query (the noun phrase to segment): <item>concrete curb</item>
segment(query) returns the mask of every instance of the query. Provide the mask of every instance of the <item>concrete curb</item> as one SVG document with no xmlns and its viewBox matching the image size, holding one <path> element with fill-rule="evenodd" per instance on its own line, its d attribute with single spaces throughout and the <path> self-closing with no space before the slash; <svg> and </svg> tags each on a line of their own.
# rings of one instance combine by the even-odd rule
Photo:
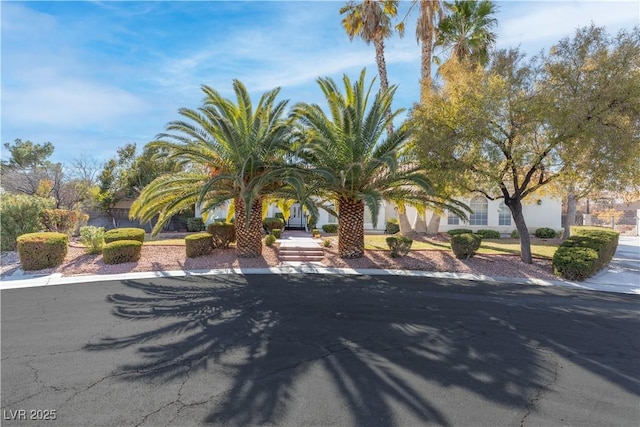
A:
<svg viewBox="0 0 640 427">
<path fill-rule="evenodd" d="M 580 283 L 560 280 L 549 280 L 506 277 L 495 277 L 463 273 L 437 272 L 410 270 L 357 269 L 322 267 L 311 265 L 293 265 L 280 267 L 243 269 L 237 268 L 186 271 L 182 270 L 170 271 L 140 272 L 106 275 L 71 276 L 65 277 L 58 273 L 46 276 L 30 276 L 26 275 L 4 278 L 0 283 L 0 290 L 47 286 L 55 286 L 68 284 L 111 281 L 147 279 L 152 278 L 221 275 L 300 274 L 347 275 L 398 276 L 464 280 L 516 284 L 546 286 L 558 286 L 575 289 L 640 295 L 640 284 L 634 285 L 609 284 L 584 282 Z"/>
</svg>

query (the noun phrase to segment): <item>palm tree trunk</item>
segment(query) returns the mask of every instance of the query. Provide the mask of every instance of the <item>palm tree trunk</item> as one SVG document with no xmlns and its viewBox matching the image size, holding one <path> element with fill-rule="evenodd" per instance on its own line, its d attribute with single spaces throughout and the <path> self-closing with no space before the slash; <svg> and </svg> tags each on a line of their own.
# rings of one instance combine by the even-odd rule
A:
<svg viewBox="0 0 640 427">
<path fill-rule="evenodd" d="M 425 217 L 424 211 L 418 211 L 414 225 L 413 229 L 417 233 L 422 234 L 426 234 L 427 232 L 426 215 Z"/>
<path fill-rule="evenodd" d="M 342 258 L 361 258 L 364 254 L 364 203 L 360 200 L 339 198 L 338 203 L 339 224 L 338 231 L 338 242 L 339 256 Z"/>
<path fill-rule="evenodd" d="M 247 216 L 245 200 L 239 197 L 235 199 L 236 226 L 237 250 L 237 256 L 243 258 L 252 258 L 261 256 L 262 250 L 262 202 L 261 198 L 254 199 L 251 206 L 249 214 L 249 221 L 247 225 Z"/>
<path fill-rule="evenodd" d="M 388 91 L 389 86 L 386 68 L 386 62 L 384 56 L 384 42 L 381 38 L 380 40 L 374 40 L 374 44 L 376 55 L 376 61 L 380 78 L 380 91 L 384 92 Z M 391 120 L 392 112 L 390 107 L 385 113 L 388 122 L 387 125 L 387 132 L 389 136 L 393 134 L 393 124 Z"/>
<path fill-rule="evenodd" d="M 431 218 L 427 227 L 427 234 L 432 235 L 437 235 L 439 231 L 440 222 L 441 220 L 441 216 L 434 212 Z"/>
<path fill-rule="evenodd" d="M 434 40 L 433 39 L 433 15 L 435 14 L 435 10 L 431 10 L 433 6 L 429 0 L 420 0 L 420 8 L 421 18 L 425 24 L 430 24 L 424 26 L 421 31 L 422 35 L 421 40 L 421 86 L 420 99 L 422 104 L 425 103 L 426 98 L 431 90 L 431 65 L 432 61 Z"/>
</svg>

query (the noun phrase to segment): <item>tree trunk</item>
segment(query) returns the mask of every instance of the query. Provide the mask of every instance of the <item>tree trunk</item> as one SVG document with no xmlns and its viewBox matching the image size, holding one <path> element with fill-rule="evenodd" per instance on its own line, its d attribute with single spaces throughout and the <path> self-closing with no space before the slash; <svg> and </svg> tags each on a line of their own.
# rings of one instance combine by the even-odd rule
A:
<svg viewBox="0 0 640 427">
<path fill-rule="evenodd" d="M 402 210 L 398 208 L 396 208 L 398 212 L 398 218 L 399 222 L 400 234 L 405 235 L 406 235 L 410 234 L 413 230 L 407 216 L 406 211 L 407 210 Z"/>
<path fill-rule="evenodd" d="M 431 11 L 432 6 L 429 1 L 422 0 L 420 3 L 420 8 L 421 18 L 424 22 L 425 28 L 422 28 L 421 51 L 421 87 L 420 98 L 421 104 L 424 104 L 427 96 L 431 90 L 431 67 L 433 52 L 433 31 L 432 24 L 433 19 L 430 19 L 432 15 L 436 11 Z"/>
<path fill-rule="evenodd" d="M 375 54 L 380 80 L 380 92 L 387 92 L 389 87 L 386 68 L 386 64 L 384 56 L 384 41 L 382 39 L 374 41 L 375 50 L 376 56 Z M 390 108 L 385 112 L 385 116 L 388 122 L 387 125 L 387 131 L 389 137 L 393 134 L 393 124 L 391 119 L 392 115 L 391 108 Z"/>
<path fill-rule="evenodd" d="M 577 204 L 578 200 L 575 194 L 570 190 L 567 196 L 567 211 L 565 224 L 563 236 L 563 240 L 567 239 L 570 235 L 570 231 L 571 227 L 575 225 L 576 212 L 577 208 Z"/>
<path fill-rule="evenodd" d="M 245 200 L 239 197 L 235 199 L 235 214 L 236 237 L 237 241 L 236 246 L 237 256 L 243 258 L 250 258 L 259 257 L 262 252 L 262 234 L 263 230 L 262 223 L 262 202 L 261 198 L 254 199 L 249 212 L 249 223 L 247 224 L 247 216 Z"/>
<path fill-rule="evenodd" d="M 441 219 L 440 215 L 439 215 L 434 212 L 432 217 L 431 218 L 427 227 L 427 234 L 430 235 L 437 235 L 439 231 L 439 227 Z"/>
<path fill-rule="evenodd" d="M 421 212 L 419 211 L 417 214 L 415 223 L 413 228 L 416 233 L 425 234 L 427 233 L 427 227 L 425 215 Z"/>
<path fill-rule="evenodd" d="M 342 258 L 361 258 L 364 254 L 364 203 L 360 200 L 340 198 L 338 202 L 339 225 L 338 230 L 338 242 L 339 256 Z"/>
<path fill-rule="evenodd" d="M 520 237 L 521 259 L 524 262 L 531 265 L 533 261 L 532 259 L 530 238 L 523 214 L 522 204 L 520 199 L 504 200 L 510 210 Z"/>
</svg>

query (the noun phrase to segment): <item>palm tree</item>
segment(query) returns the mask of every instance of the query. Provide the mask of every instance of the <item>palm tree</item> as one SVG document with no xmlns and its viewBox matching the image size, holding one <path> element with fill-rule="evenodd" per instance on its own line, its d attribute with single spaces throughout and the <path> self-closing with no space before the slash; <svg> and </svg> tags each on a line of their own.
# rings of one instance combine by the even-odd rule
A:
<svg viewBox="0 0 640 427">
<path fill-rule="evenodd" d="M 351 41 L 356 37 L 360 37 L 368 44 L 373 42 L 375 50 L 375 54 L 376 62 L 380 79 L 380 91 L 387 91 L 389 87 L 384 54 L 384 40 L 393 34 L 392 19 L 397 16 L 397 0 L 366 0 L 359 2 L 353 0 L 349 0 L 345 6 L 340 9 L 340 14 L 346 14 L 345 18 L 341 21 Z M 387 126 L 387 130 L 390 134 L 393 133 L 393 125 L 392 121 L 388 121 Z M 390 107 L 386 115 L 391 116 Z M 402 33 L 402 26 L 397 29 Z"/>
<path fill-rule="evenodd" d="M 347 75 L 343 76 L 344 94 L 333 79 L 319 78 L 318 83 L 327 101 L 329 116 L 317 105 L 299 104 L 294 107 L 294 113 L 299 119 L 304 132 L 297 155 L 305 161 L 313 175 L 309 182 L 322 199 L 337 201 L 339 253 L 342 258 L 358 258 L 364 254 L 364 212 L 365 206 L 370 210 L 373 221 L 376 224 L 382 200 L 403 200 L 408 203 L 424 202 L 432 192 L 429 182 L 413 162 L 399 163 L 401 152 L 409 138 L 411 130 L 408 124 L 404 124 L 394 133 L 382 137 L 388 123 L 404 110 L 396 110 L 389 116 L 385 113 L 390 108 L 396 88 L 378 92 L 370 104 L 371 91 L 375 80 L 365 86 L 365 69 L 353 84 Z"/>
<path fill-rule="evenodd" d="M 262 198 L 275 193 L 288 186 L 301 189 L 301 181 L 293 174 L 285 159 L 290 152 L 292 121 L 284 118 L 287 101 L 276 101 L 279 89 L 266 92 L 254 109 L 246 87 L 239 81 L 234 79 L 233 86 L 237 101 L 223 98 L 218 92 L 207 86 L 201 86 L 205 96 L 202 106 L 197 109 L 181 108 L 179 112 L 183 119 L 170 122 L 167 126 L 167 133 L 163 133 L 149 146 L 158 148 L 168 157 L 186 165 L 186 171 L 159 177 L 146 187 L 133 205 L 130 215 L 144 222 L 149 221 L 158 215 L 158 221 L 152 232 L 157 233 L 173 215 L 196 203 L 200 204 L 204 212 L 233 201 L 236 217 L 237 253 L 239 257 L 255 257 L 260 255 L 262 250 Z"/>
<path fill-rule="evenodd" d="M 438 20 L 442 17 L 443 5 L 443 0 L 413 0 L 420 3 L 420 13 L 416 25 L 416 36 L 418 41 L 421 45 L 421 102 L 424 100 L 431 89 L 431 65 L 433 58 L 434 43 L 437 36 L 438 24 Z"/>
<path fill-rule="evenodd" d="M 455 0 L 453 4 L 447 5 L 451 13 L 439 21 L 438 36 L 435 45 L 451 50 L 451 57 L 460 60 L 467 60 L 484 65 L 489 61 L 489 49 L 495 43 L 496 35 L 492 30 L 497 24 L 495 16 L 497 9 L 496 4 L 489 0 Z"/>
</svg>

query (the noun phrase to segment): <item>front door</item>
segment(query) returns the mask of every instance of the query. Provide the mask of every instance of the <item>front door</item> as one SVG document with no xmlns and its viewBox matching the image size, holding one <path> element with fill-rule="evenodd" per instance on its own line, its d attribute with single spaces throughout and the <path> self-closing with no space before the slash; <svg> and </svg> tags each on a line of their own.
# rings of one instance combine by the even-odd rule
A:
<svg viewBox="0 0 640 427">
<path fill-rule="evenodd" d="M 290 215 L 287 226 L 290 228 L 299 229 L 304 229 L 306 226 L 306 220 L 304 217 L 302 209 L 300 203 L 296 203 L 290 207 Z"/>
</svg>

